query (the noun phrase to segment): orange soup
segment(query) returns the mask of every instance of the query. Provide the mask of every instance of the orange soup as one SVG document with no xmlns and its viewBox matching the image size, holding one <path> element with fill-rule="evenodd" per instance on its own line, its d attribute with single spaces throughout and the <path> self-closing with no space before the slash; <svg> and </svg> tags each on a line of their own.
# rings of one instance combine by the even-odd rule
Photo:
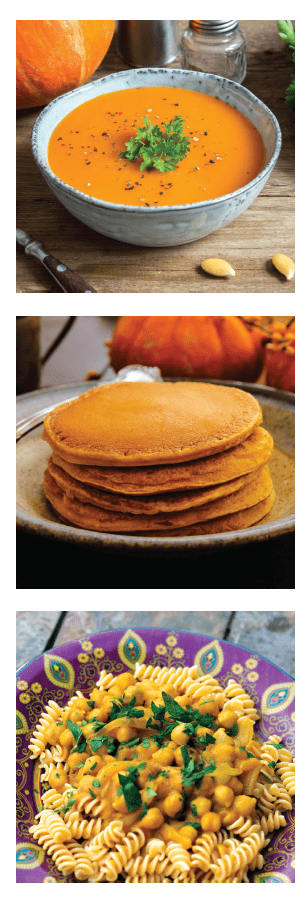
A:
<svg viewBox="0 0 307 900">
<path fill-rule="evenodd" d="M 101 95 L 81 105 L 67 115 L 54 130 L 49 141 L 48 157 L 51 170 L 65 183 L 92 197 L 113 203 L 140 206 L 162 206 L 200 202 L 228 194 L 245 185 L 258 175 L 265 163 L 265 150 L 262 138 L 255 126 L 241 113 L 220 99 L 190 90 L 166 87 L 143 87 Z M 183 135 L 189 139 L 190 144 L 187 156 L 179 162 L 178 167 L 163 174 L 155 168 L 140 170 L 141 159 L 131 161 L 119 156 L 127 149 L 126 144 L 144 124 L 144 116 L 163 131 L 163 125 L 178 116 L 184 120 Z"/>
</svg>

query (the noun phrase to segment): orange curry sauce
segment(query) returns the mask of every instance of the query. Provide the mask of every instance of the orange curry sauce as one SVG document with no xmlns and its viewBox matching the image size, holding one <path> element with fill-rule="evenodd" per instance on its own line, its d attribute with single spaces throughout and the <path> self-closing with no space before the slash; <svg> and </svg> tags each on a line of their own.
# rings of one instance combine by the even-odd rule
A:
<svg viewBox="0 0 307 900">
<path fill-rule="evenodd" d="M 161 206 L 201 202 L 232 192 L 245 185 L 258 175 L 265 163 L 265 150 L 262 138 L 253 124 L 241 113 L 223 101 L 205 94 L 183 89 L 164 87 L 145 87 L 104 94 L 81 105 L 67 115 L 54 130 L 49 141 L 48 157 L 51 170 L 64 182 L 92 197 L 115 203 L 139 206 Z M 143 119 L 145 115 L 163 131 L 163 124 L 180 114 L 185 121 L 183 134 L 190 138 L 190 149 L 187 157 L 180 162 L 178 168 L 162 174 L 156 169 L 140 171 L 141 159 L 132 162 L 118 156 L 125 148 L 125 142 L 136 135 L 137 127 L 143 127 Z"/>
</svg>

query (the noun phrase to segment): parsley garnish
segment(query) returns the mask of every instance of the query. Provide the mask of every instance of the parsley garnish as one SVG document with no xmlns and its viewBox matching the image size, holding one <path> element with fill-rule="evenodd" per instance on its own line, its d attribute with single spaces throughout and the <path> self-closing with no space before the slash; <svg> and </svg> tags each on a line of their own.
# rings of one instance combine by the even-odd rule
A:
<svg viewBox="0 0 307 900">
<path fill-rule="evenodd" d="M 123 700 L 120 698 L 118 698 L 117 702 L 113 701 L 111 707 L 110 717 L 110 721 L 113 721 L 115 719 L 124 717 L 131 718 L 140 718 L 144 716 L 144 709 L 139 708 L 135 709 L 134 708 L 136 701 L 136 697 L 133 697 L 129 704 L 125 705 Z"/>
<path fill-rule="evenodd" d="M 135 779 L 138 773 L 137 767 L 134 774 L 131 767 L 128 775 L 118 773 L 118 776 L 121 787 L 118 789 L 117 794 L 119 797 L 123 792 L 126 805 L 128 811 L 132 811 L 142 806 L 142 800 L 141 795 L 135 782 Z"/>
<path fill-rule="evenodd" d="M 164 131 L 162 132 L 158 125 L 153 125 L 147 115 L 143 118 L 144 127 L 137 129 L 136 138 L 132 137 L 126 144 L 127 150 L 120 153 L 120 157 L 124 157 L 129 160 L 133 160 L 142 159 L 140 170 L 156 168 L 162 173 L 177 168 L 180 161 L 187 156 L 190 147 L 190 143 L 188 139 L 182 135 L 184 122 L 181 116 L 177 116 L 167 123 L 163 123 Z"/>
<path fill-rule="evenodd" d="M 182 757 L 184 762 L 184 768 L 182 774 L 182 782 L 187 786 L 191 786 L 194 782 L 197 786 L 201 782 L 205 774 L 212 774 L 216 768 L 214 761 L 210 760 L 210 764 L 206 766 L 198 765 L 193 758 L 189 756 L 187 748 L 183 745 L 181 748 Z"/>
<path fill-rule="evenodd" d="M 77 752 L 81 753 L 85 751 L 86 747 L 86 740 L 80 727 L 77 723 L 73 723 L 71 720 L 67 719 L 66 725 L 72 733 L 75 740 L 75 744 L 71 749 L 70 753 Z"/>
<path fill-rule="evenodd" d="M 92 754 L 96 754 L 103 744 L 105 744 L 108 752 L 110 755 L 115 754 L 116 749 L 116 745 L 112 739 L 105 735 L 100 737 L 93 737 L 89 742 L 91 748 Z"/>
</svg>

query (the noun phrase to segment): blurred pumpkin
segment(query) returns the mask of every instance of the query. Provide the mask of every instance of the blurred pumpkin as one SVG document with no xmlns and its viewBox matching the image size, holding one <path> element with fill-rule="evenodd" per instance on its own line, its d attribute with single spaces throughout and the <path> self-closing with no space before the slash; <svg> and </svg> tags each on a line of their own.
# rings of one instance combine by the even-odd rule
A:
<svg viewBox="0 0 307 900">
<path fill-rule="evenodd" d="M 115 20 L 16 20 L 16 72 L 17 92 L 16 105 L 18 110 L 47 104 L 56 97 L 81 85 L 94 73 L 105 56 L 110 45 L 114 31 Z"/>
<path fill-rule="evenodd" d="M 251 321 L 243 321 L 241 317 L 218 316 L 128 317 L 119 317 L 111 340 L 106 342 L 109 348 L 110 362 L 117 373 L 124 366 L 135 364 L 150 366 L 158 366 L 163 377 L 185 377 L 193 379 L 210 379 L 256 381 L 263 369 L 266 337 L 261 329 L 254 324 L 256 317 Z"/>
<path fill-rule="evenodd" d="M 270 327 L 271 334 L 266 345 L 265 358 L 266 380 L 266 384 L 280 390 L 291 392 L 295 392 L 295 320 L 293 319 L 287 324 L 275 321 Z"/>
</svg>

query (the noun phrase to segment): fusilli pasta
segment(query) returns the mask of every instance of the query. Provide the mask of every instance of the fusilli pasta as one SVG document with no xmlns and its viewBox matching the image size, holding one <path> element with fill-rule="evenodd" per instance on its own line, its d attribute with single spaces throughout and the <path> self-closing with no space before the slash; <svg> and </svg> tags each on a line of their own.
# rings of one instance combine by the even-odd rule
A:
<svg viewBox="0 0 307 900">
<path fill-rule="evenodd" d="M 52 859 L 65 878 L 73 874 L 76 880 L 94 883 L 122 881 L 128 883 L 249 883 L 248 873 L 264 866 L 263 851 L 269 842 L 271 833 L 286 825 L 284 813 L 291 809 L 295 789 L 294 760 L 277 735 L 271 735 L 262 745 L 253 730 L 259 716 L 252 699 L 233 678 L 223 687 L 211 675 L 199 676 L 197 666 L 172 668 L 137 664 L 134 673 L 126 672 L 116 676 L 103 670 L 88 699 L 79 690 L 62 709 L 51 699 L 42 715 L 29 744 L 29 758 L 38 759 L 42 789 L 42 807 L 29 831 L 31 836 Z"/>
</svg>

